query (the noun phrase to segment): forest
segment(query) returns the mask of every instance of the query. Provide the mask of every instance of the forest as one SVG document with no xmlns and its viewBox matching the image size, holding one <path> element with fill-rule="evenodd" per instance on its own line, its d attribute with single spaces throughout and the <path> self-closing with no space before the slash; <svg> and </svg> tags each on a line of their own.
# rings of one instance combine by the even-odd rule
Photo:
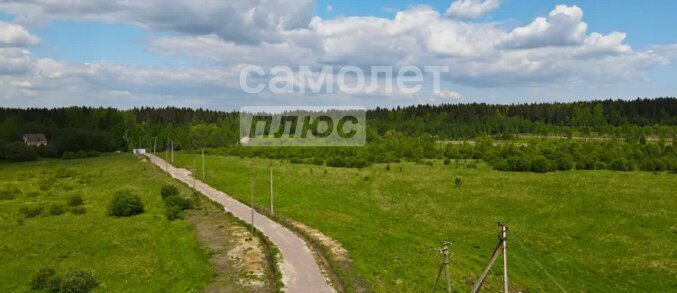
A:
<svg viewBox="0 0 677 293">
<path fill-rule="evenodd" d="M 140 108 L 128 109 L 74 107 L 49 109 L 39 108 L 18 109 L 0 108 L 0 158 L 9 161 L 35 160 L 40 157 L 69 159 L 96 156 L 104 152 L 126 151 L 138 147 L 159 151 L 164 151 L 172 140 L 176 150 L 198 151 L 204 148 L 208 153 L 246 157 L 284 158 L 294 163 L 307 163 L 337 167 L 364 167 L 374 163 L 393 163 L 403 160 L 424 163 L 428 160 L 482 160 L 498 170 L 541 172 L 575 169 L 606 169 L 622 171 L 642 170 L 647 171 L 677 171 L 677 153 L 674 148 L 674 138 L 677 133 L 677 99 L 673 97 L 647 99 L 586 101 L 566 103 L 547 103 L 495 105 L 481 103 L 463 104 L 424 105 L 392 108 L 375 108 L 367 112 L 367 147 L 275 148 L 248 148 L 239 145 L 239 113 L 199 109 L 169 107 L 165 108 Z M 45 133 L 50 143 L 44 147 L 27 147 L 21 140 L 24 133 Z"/>
</svg>

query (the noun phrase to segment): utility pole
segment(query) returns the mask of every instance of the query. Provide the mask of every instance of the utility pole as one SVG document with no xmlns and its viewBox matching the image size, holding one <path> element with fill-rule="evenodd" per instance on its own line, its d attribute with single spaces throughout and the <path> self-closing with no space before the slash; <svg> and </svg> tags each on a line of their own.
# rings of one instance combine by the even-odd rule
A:
<svg viewBox="0 0 677 293">
<path fill-rule="evenodd" d="M 255 179 L 255 175 L 252 171 L 252 173 L 250 173 L 250 180 L 251 184 L 250 188 L 251 198 L 251 236 L 253 239 L 254 235 L 254 187 Z"/>
<path fill-rule="evenodd" d="M 507 293 L 509 292 L 508 276 L 507 257 L 507 236 L 508 226 L 502 223 L 499 223 L 499 227 L 500 226 L 502 231 L 501 234 L 503 242 L 503 263 L 504 285 L 504 292 Z"/>
<path fill-rule="evenodd" d="M 498 226 L 501 227 L 501 232 L 498 236 L 499 241 L 497 247 L 495 248 L 487 266 L 480 277 L 480 278 L 475 284 L 472 289 L 472 293 L 477 293 L 481 287 L 487 276 L 490 270 L 498 256 L 501 251 L 503 252 L 503 260 L 504 282 L 504 293 L 508 293 L 509 288 L 508 283 L 507 258 L 507 236 L 508 226 L 502 222 L 498 222 Z"/>
<path fill-rule="evenodd" d="M 205 162 L 204 151 L 204 147 L 202 150 L 202 179 L 204 182 L 205 178 Z"/>
<path fill-rule="evenodd" d="M 449 251 L 449 247 L 453 244 L 448 241 L 442 241 L 442 248 L 434 250 L 443 255 L 443 260 L 439 268 L 436 280 L 432 289 L 433 293 L 435 292 L 443 269 L 445 270 L 446 284 L 446 292 L 451 293 L 451 285 L 448 266 L 449 262 L 449 255 L 452 255 Z"/>
<path fill-rule="evenodd" d="M 274 206 L 273 181 L 273 165 L 271 160 L 270 165 L 270 199 L 271 211 L 271 215 L 274 215 Z"/>
<path fill-rule="evenodd" d="M 174 147 L 173 138 L 171 141 L 171 161 L 173 165 L 174 163 Z"/>
<path fill-rule="evenodd" d="M 196 180 L 195 175 L 196 177 L 195 173 L 196 169 L 195 163 L 195 159 L 193 158 L 192 172 L 191 176 L 193 180 L 193 189 L 196 190 Z"/>
<path fill-rule="evenodd" d="M 168 152 L 166 144 L 166 140 L 165 142 L 165 171 L 168 175 L 169 174 L 168 171 Z"/>
<path fill-rule="evenodd" d="M 156 153 L 157 139 L 157 135 L 154 139 L 153 152 L 154 155 Z"/>
</svg>

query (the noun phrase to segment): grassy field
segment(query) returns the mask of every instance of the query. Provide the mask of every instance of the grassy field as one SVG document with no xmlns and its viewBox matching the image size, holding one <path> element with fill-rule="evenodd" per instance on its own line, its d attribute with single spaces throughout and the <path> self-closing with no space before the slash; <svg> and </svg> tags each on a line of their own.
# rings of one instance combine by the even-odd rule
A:
<svg viewBox="0 0 677 293">
<path fill-rule="evenodd" d="M 457 161 L 445 166 L 439 161 L 430 166 L 407 163 L 372 166 L 362 170 L 291 164 L 275 161 L 276 215 L 301 221 L 340 241 L 349 251 L 355 270 L 378 292 L 421 292 L 430 290 L 441 258 L 432 249 L 445 239 L 454 243 L 451 270 L 453 285 L 458 292 L 467 292 L 483 268 L 497 242 L 497 220 L 510 224 L 509 257 L 511 284 L 515 289 L 526 289 L 531 292 L 558 292 L 562 288 L 569 292 L 669 291 L 677 289 L 677 225 L 677 175 L 664 173 L 596 171 L 574 171 L 539 174 L 494 171 L 481 163 L 475 169 Z M 267 160 L 226 157 L 207 157 L 207 182 L 245 202 L 249 199 L 249 171 L 256 171 L 256 202 L 262 210 L 269 206 Z M 494 269 L 486 285 L 497 290 L 500 283 L 500 269 Z M 177 156 L 177 165 L 191 167 L 196 157 L 182 153 Z M 462 187 L 456 187 L 453 180 L 462 176 Z"/>
<path fill-rule="evenodd" d="M 0 200 L 0 292 L 29 292 L 31 278 L 42 267 L 53 267 L 61 275 L 69 272 L 83 270 L 92 272 L 101 283 L 98 291 L 113 292 L 187 292 L 205 287 L 212 278 L 212 270 L 207 252 L 199 247 L 192 224 L 184 220 L 168 221 L 165 217 L 164 205 L 159 194 L 160 185 L 172 181 L 159 170 L 130 155 L 111 155 L 97 158 L 67 161 L 61 160 L 47 160 L 35 162 L 0 165 L 0 191 L 15 190 L 13 199 Z M 146 210 L 143 214 L 126 218 L 115 218 L 107 215 L 107 206 L 115 191 L 120 189 L 131 189 L 142 198 Z M 86 214 L 72 214 L 66 204 L 68 197 L 75 194 L 83 196 Z M 46 208 L 40 216 L 27 218 L 20 213 L 20 208 L 42 206 Z M 66 213 L 59 215 L 50 215 L 50 205 L 61 204 L 66 206 Z"/>
</svg>

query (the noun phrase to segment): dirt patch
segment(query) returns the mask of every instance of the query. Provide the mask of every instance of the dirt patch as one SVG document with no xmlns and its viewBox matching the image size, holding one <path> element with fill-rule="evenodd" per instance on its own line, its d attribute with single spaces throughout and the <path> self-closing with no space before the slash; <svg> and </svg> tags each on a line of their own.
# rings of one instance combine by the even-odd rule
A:
<svg viewBox="0 0 677 293">
<path fill-rule="evenodd" d="M 302 223 L 293 221 L 289 221 L 292 226 L 321 244 L 323 246 L 331 253 L 332 259 L 338 262 L 348 262 L 350 261 L 347 250 L 343 248 L 341 244 L 336 240 L 326 235 L 321 232 Z"/>
<path fill-rule="evenodd" d="M 258 237 L 252 238 L 250 232 L 235 219 L 222 211 L 204 210 L 192 210 L 187 215 L 187 220 L 194 225 L 198 239 L 203 247 L 210 252 L 210 259 L 214 272 L 214 278 L 203 292 L 274 292 L 274 285 L 270 277 L 272 275 L 270 266 L 267 262 L 267 253 L 262 242 Z"/>
</svg>

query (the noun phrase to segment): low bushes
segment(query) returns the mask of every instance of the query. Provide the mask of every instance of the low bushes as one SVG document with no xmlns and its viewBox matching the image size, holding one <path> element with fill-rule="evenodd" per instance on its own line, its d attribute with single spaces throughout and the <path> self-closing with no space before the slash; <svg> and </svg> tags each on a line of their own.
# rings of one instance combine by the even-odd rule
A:
<svg viewBox="0 0 677 293">
<path fill-rule="evenodd" d="M 179 191 L 177 187 L 173 185 L 169 184 L 166 184 L 161 187 L 161 195 L 163 199 L 163 200 L 170 196 L 175 195 L 179 195 Z"/>
<path fill-rule="evenodd" d="M 194 204 L 191 200 L 186 199 L 180 195 L 179 189 L 175 186 L 170 184 L 162 185 L 161 191 L 161 195 L 163 200 L 165 204 L 166 212 L 166 216 L 169 221 L 181 218 L 181 211 L 193 208 Z"/>
<path fill-rule="evenodd" d="M 109 205 L 109 214 L 113 216 L 120 217 L 125 217 L 140 214 L 144 212 L 144 207 L 140 197 L 128 190 L 119 190 L 114 196 Z"/>
<path fill-rule="evenodd" d="M 86 158 L 97 157 L 101 155 L 101 153 L 97 151 L 90 151 L 80 150 L 76 152 L 67 151 L 63 153 L 62 158 L 63 159 L 67 160 L 76 159 Z"/>
<path fill-rule="evenodd" d="M 65 212 L 65 208 L 64 205 L 60 204 L 52 204 L 49 209 L 49 213 L 54 216 L 57 216 L 62 214 Z"/>
<path fill-rule="evenodd" d="M 21 190 L 14 186 L 10 185 L 11 186 L 6 186 L 2 189 L 0 191 L 0 200 L 11 200 L 15 198 L 19 195 L 21 194 Z"/>
<path fill-rule="evenodd" d="M 82 196 L 78 195 L 72 195 L 68 198 L 67 202 L 69 206 L 74 207 L 82 205 L 84 202 Z"/>
<path fill-rule="evenodd" d="M 25 206 L 20 209 L 20 213 L 23 214 L 26 218 L 30 218 L 35 217 L 41 215 L 44 209 L 44 207 L 40 206 Z"/>
<path fill-rule="evenodd" d="M 53 268 L 41 268 L 31 280 L 31 289 L 36 290 L 41 290 L 47 292 L 62 293 L 83 293 L 90 292 L 100 285 L 92 273 L 84 271 L 78 271 L 67 274 L 64 278 L 60 277 Z"/>
<path fill-rule="evenodd" d="M 70 209 L 71 213 L 76 215 L 85 214 L 86 212 L 86 208 L 81 206 L 77 206 L 79 207 L 74 207 Z"/>
</svg>

